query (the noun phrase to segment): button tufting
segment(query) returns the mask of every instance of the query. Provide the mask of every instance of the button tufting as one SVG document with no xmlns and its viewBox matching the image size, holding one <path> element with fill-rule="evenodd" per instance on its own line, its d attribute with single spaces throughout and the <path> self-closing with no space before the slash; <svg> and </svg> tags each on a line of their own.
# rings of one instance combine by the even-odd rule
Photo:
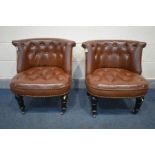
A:
<svg viewBox="0 0 155 155">
<path fill-rule="evenodd" d="M 60 84 L 60 81 L 63 82 L 61 87 L 67 85 L 69 82 L 69 75 L 64 72 L 61 68 L 55 67 L 35 67 L 20 73 L 16 76 L 14 77 L 13 82 L 18 83 L 17 87 L 20 86 L 25 86 L 25 82 L 28 86 L 29 83 L 29 89 L 35 89 L 35 85 L 40 84 L 46 84 L 54 83 L 56 88 L 57 83 L 58 84 Z M 30 84 L 33 84 L 33 86 L 32 88 Z M 59 87 L 61 85 L 58 85 L 58 89 Z M 52 87 L 51 88 L 52 90 Z"/>
<path fill-rule="evenodd" d="M 12 80 L 10 86 L 12 91 L 16 94 L 18 94 L 22 96 L 28 95 L 29 96 L 38 97 L 45 96 L 43 97 L 56 96 L 60 96 L 66 94 L 67 94 L 70 89 L 71 83 L 71 73 L 72 69 L 71 67 L 72 53 L 72 49 L 75 45 L 75 42 L 63 39 L 53 38 L 35 38 L 33 39 L 28 39 L 12 41 L 13 45 L 17 47 L 17 57 L 18 55 L 17 62 L 17 73 Z"/>
<path fill-rule="evenodd" d="M 86 62 L 86 86 L 88 90 L 87 90 L 90 94 L 95 96 L 98 97 L 121 98 L 132 97 L 144 96 L 146 93 L 148 89 L 148 84 L 146 80 L 140 75 L 141 73 L 141 56 L 142 50 L 146 45 L 146 43 L 142 42 L 135 41 L 121 40 L 95 40 L 91 41 L 87 41 L 82 44 L 83 47 L 88 49 L 87 57 Z M 98 48 L 101 47 L 101 50 Z"/>
<path fill-rule="evenodd" d="M 100 88 L 105 89 L 122 89 L 126 90 L 135 89 L 143 89 L 143 87 L 144 85 L 146 89 L 147 87 L 147 83 L 142 76 L 139 75 L 130 71 L 124 69 L 110 68 L 99 68 L 101 69 L 96 69 L 93 73 L 88 75 L 86 78 L 88 85 L 96 89 Z M 114 87 L 109 87 L 109 85 L 111 85 Z"/>
</svg>

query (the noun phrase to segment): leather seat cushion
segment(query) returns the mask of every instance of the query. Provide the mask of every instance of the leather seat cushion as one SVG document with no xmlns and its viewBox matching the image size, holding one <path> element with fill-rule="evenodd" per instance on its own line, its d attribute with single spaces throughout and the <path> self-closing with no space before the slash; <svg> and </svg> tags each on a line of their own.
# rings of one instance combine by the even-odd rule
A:
<svg viewBox="0 0 155 155">
<path fill-rule="evenodd" d="M 71 84 L 70 75 L 69 75 L 62 69 L 58 67 L 34 67 L 19 73 L 12 79 L 10 86 L 12 91 L 19 95 L 38 96 L 57 96 L 62 95 L 68 92 Z"/>
<path fill-rule="evenodd" d="M 129 97 L 142 96 L 146 94 L 148 88 L 148 84 L 146 80 L 140 75 L 136 73 L 132 72 L 128 70 L 116 68 L 99 68 L 101 69 L 97 69 L 92 73 L 86 76 L 86 85 L 88 89 L 89 92 L 93 95 L 107 97 Z"/>
</svg>

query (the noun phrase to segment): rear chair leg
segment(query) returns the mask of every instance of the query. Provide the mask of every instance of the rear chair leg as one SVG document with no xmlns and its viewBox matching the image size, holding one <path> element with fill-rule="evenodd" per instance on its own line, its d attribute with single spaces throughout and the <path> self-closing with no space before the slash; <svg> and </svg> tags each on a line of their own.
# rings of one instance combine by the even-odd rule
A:
<svg viewBox="0 0 155 155">
<path fill-rule="evenodd" d="M 61 114 L 64 114 L 67 108 L 67 106 L 68 94 L 61 96 Z"/>
<path fill-rule="evenodd" d="M 90 96 L 89 92 L 87 92 L 87 96 Z"/>
<path fill-rule="evenodd" d="M 91 96 L 91 106 L 92 110 L 91 110 L 92 112 L 92 116 L 95 118 L 97 114 L 97 104 L 98 98 L 94 96 Z"/>
<path fill-rule="evenodd" d="M 15 95 L 15 99 L 16 99 L 20 109 L 23 114 L 25 111 L 25 107 L 24 103 L 23 96 Z"/>
<path fill-rule="evenodd" d="M 142 104 L 144 100 L 144 97 L 138 97 L 137 99 L 136 97 L 136 101 L 133 111 L 133 113 L 136 114 L 138 113 Z"/>
</svg>

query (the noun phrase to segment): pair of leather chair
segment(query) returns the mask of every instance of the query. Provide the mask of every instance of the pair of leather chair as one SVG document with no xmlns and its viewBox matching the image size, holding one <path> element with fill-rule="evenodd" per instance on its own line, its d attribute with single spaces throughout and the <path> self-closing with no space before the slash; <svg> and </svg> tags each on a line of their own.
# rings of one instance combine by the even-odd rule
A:
<svg viewBox="0 0 155 155">
<path fill-rule="evenodd" d="M 141 76 L 141 63 L 142 51 L 146 44 L 146 43 L 136 41 L 116 40 L 96 40 L 82 43 L 83 48 L 87 49 L 88 51 L 86 54 L 86 78 L 85 78 L 87 90 L 91 100 L 92 110 L 92 114 L 94 118 L 97 113 L 97 103 L 98 97 L 113 98 L 136 98 L 136 102 L 133 110 L 134 114 L 138 112 L 144 99 L 145 94 L 147 93 L 148 85 L 147 81 Z M 30 39 L 14 41 L 12 42 L 17 48 L 17 75 L 13 77 L 10 86 L 11 90 L 15 93 L 15 97 L 22 112 L 26 111 L 23 99 L 23 96 L 40 97 L 45 97 L 60 96 L 61 100 L 61 110 L 63 114 L 66 110 L 66 106 L 68 97 L 68 93 L 70 89 L 71 85 L 72 77 L 72 48 L 76 45 L 74 41 L 68 41 L 70 40 L 47 38 L 49 39 Z"/>
</svg>

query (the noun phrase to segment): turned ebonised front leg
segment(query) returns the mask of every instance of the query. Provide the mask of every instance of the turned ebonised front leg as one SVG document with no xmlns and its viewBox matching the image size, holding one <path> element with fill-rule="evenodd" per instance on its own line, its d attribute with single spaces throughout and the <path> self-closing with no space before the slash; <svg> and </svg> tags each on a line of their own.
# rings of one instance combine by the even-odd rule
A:
<svg viewBox="0 0 155 155">
<path fill-rule="evenodd" d="M 67 104 L 68 96 L 67 94 L 62 96 L 61 97 L 61 114 L 64 114 L 67 108 Z"/>
<path fill-rule="evenodd" d="M 92 114 L 94 118 L 96 117 L 97 113 L 97 104 L 98 98 L 94 96 L 91 96 L 91 102 Z"/>
<path fill-rule="evenodd" d="M 144 101 L 144 97 L 138 97 L 137 99 L 136 97 L 136 101 L 133 111 L 134 114 L 138 113 L 143 102 Z"/>
<path fill-rule="evenodd" d="M 15 95 L 15 99 L 16 99 L 20 109 L 23 114 L 25 111 L 25 107 L 24 103 L 23 96 Z"/>
</svg>

